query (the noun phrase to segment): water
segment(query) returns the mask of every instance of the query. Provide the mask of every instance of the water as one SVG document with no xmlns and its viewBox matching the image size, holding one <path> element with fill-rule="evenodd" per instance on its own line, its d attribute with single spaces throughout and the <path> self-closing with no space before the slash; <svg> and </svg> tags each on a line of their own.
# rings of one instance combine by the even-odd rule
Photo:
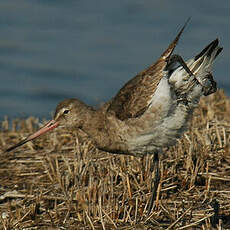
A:
<svg viewBox="0 0 230 230">
<path fill-rule="evenodd" d="M 224 50 L 215 63 L 214 75 L 220 87 L 225 89 L 226 93 L 230 95 L 230 79 L 228 75 L 229 44 L 230 36 L 229 28 L 230 24 L 230 1 L 206 0 L 202 1 L 196 0 L 191 1 L 177 0 L 173 1 L 125 0 L 110 1 L 106 0 L 92 1 L 73 0 L 65 1 L 56 0 L 51 1 L 43 0 L 38 1 L 24 0 L 0 0 L 0 121 L 6 114 L 9 118 L 26 117 L 31 115 L 49 119 L 57 103 L 65 98 L 77 97 L 89 104 L 94 105 L 104 102 L 113 96 L 125 82 L 156 60 L 175 36 L 188 17 L 192 17 L 181 39 L 176 51 L 186 59 L 194 55 L 215 38 L 219 37 Z"/>
</svg>

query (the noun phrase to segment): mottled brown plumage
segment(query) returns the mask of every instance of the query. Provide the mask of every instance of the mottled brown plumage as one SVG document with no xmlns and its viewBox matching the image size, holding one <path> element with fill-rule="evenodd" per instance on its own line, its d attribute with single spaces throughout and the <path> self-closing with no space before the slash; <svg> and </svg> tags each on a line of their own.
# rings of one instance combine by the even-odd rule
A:
<svg viewBox="0 0 230 230">
<path fill-rule="evenodd" d="M 176 37 L 166 50 L 163 53 L 159 59 L 153 64 L 145 70 L 141 72 L 129 81 L 121 88 L 117 94 L 113 99 L 108 109 L 109 112 L 114 112 L 118 119 L 123 120 L 130 118 L 138 117 L 142 115 L 146 111 L 149 106 L 151 98 L 152 98 L 159 83 L 165 73 L 164 70 L 172 53 L 174 50 L 178 42 L 180 37 L 184 30 L 188 21 L 187 21 Z"/>
<path fill-rule="evenodd" d="M 54 119 L 49 122 L 42 128 L 6 151 L 10 151 L 19 146 L 57 127 L 65 127 L 73 129 L 80 129 L 86 133 L 93 141 L 94 145 L 99 149 L 112 153 L 127 154 L 137 156 L 143 156 L 147 154 L 154 154 L 155 170 L 156 177 L 153 182 L 152 195 L 149 207 L 150 212 L 156 192 L 159 181 L 158 153 L 162 151 L 164 147 L 168 147 L 174 145 L 186 129 L 189 120 L 202 95 L 206 96 L 216 91 L 216 84 L 211 73 L 211 68 L 214 60 L 222 50 L 218 45 L 218 38 L 210 43 L 206 48 L 193 58 L 189 60 L 185 63 L 179 55 L 171 55 L 184 29 L 184 26 L 174 40 L 155 63 L 126 83 L 113 99 L 100 108 L 96 110 L 77 99 L 68 99 L 63 101 L 57 106 Z"/>
</svg>

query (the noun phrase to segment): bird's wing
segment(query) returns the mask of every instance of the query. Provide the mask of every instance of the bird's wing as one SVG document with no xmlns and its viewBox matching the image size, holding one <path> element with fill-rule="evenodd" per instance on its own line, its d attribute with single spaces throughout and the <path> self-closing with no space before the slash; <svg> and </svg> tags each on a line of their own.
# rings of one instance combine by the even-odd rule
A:
<svg viewBox="0 0 230 230">
<path fill-rule="evenodd" d="M 156 90 L 159 83 L 164 75 L 167 74 L 166 66 L 173 51 L 176 46 L 181 35 L 183 31 L 186 26 L 188 21 L 187 21 L 176 37 L 166 50 L 163 53 L 157 61 L 145 70 L 137 75 L 126 83 L 119 91 L 115 97 L 111 100 L 110 105 L 107 110 L 107 112 L 112 113 L 120 120 L 124 120 L 141 116 L 148 108 L 151 102 L 151 100 Z"/>
</svg>

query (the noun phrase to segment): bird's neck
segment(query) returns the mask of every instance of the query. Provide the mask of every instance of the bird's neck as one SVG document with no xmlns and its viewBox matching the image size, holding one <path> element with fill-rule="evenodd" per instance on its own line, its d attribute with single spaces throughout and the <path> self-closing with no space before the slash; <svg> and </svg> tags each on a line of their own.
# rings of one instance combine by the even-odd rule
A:
<svg viewBox="0 0 230 230">
<path fill-rule="evenodd" d="M 109 139 L 107 132 L 106 125 L 106 118 L 105 113 L 101 110 L 89 110 L 86 115 L 82 125 L 81 128 L 94 142 L 95 146 L 99 147 L 102 144 L 100 143 L 106 144 Z"/>
</svg>

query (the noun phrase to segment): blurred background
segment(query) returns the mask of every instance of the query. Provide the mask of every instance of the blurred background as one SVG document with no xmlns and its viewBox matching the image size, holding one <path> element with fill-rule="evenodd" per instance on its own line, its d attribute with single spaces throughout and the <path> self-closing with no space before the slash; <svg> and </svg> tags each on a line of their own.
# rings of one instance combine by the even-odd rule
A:
<svg viewBox="0 0 230 230">
<path fill-rule="evenodd" d="M 66 1 L 60 0 L 49 1 L 45 0 L 0 0 L 0 121 L 6 116 L 11 119 L 16 118 L 24 118 L 31 115 L 49 119 L 58 102 L 66 98 L 76 97 L 91 105 L 97 105 L 109 99 L 131 78 L 155 61 L 173 39 L 190 15 L 191 19 L 179 43 L 176 52 L 186 59 L 195 55 L 210 42 L 218 37 L 224 49 L 221 55 L 217 58 L 214 68 L 214 75 L 219 87 L 225 89 L 226 93 L 230 96 L 230 78 L 228 74 L 230 47 L 230 1 L 202 0 L 195 0 L 191 1 L 177 0 L 152 1 L 148 0 L 118 0 L 114 1 L 102 0 L 95 1 L 71 0 Z"/>
</svg>

